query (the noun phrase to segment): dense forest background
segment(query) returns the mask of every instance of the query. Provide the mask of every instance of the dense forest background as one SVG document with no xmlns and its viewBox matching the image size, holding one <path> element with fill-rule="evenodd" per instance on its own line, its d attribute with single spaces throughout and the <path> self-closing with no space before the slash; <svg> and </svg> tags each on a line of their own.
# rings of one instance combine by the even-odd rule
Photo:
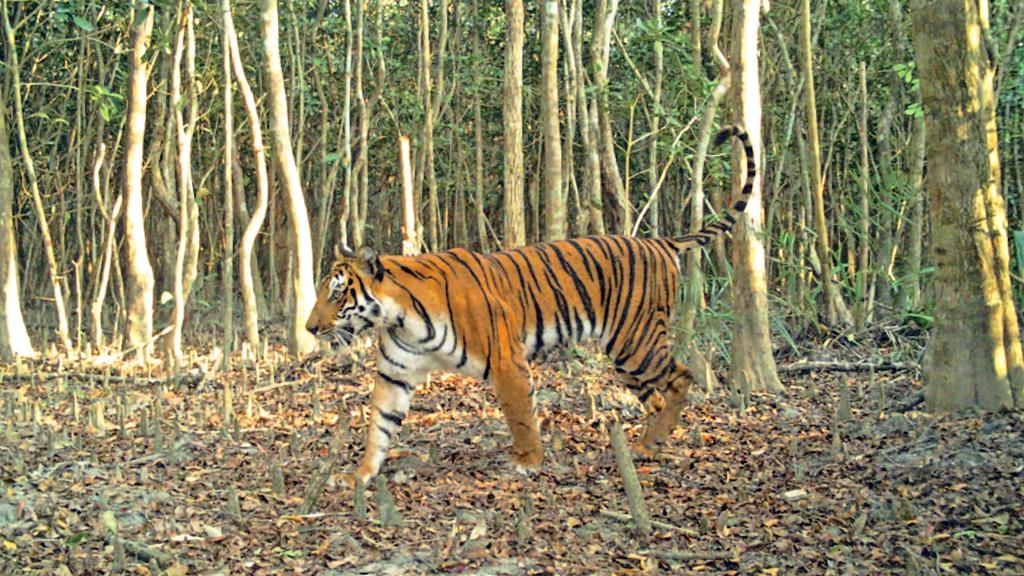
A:
<svg viewBox="0 0 1024 576">
<path fill-rule="evenodd" d="M 521 168 L 510 173 L 504 115 L 508 29 L 505 6 L 491 2 L 286 1 L 280 3 L 280 51 L 290 140 L 311 230 L 312 264 L 317 276 L 331 258 L 333 244 L 371 244 L 391 254 L 400 250 L 398 135 L 411 135 L 420 240 L 429 251 L 461 246 L 484 251 L 525 242 L 598 232 L 679 235 L 720 207 L 730 191 L 728 155 L 716 149 L 703 159 L 702 114 L 721 97 L 713 93 L 730 71 L 715 64 L 717 50 L 729 64 L 737 41 L 731 6 L 701 1 L 561 1 L 555 11 L 556 77 L 551 85 L 543 80 L 543 3 L 526 3 L 522 22 Z M 928 202 L 922 192 L 924 123 L 907 8 L 898 2 L 821 1 L 810 6 L 818 145 L 808 145 L 800 2 L 779 1 L 763 7 L 759 68 L 763 115 L 763 230 L 773 334 L 785 343 L 830 327 L 931 326 Z M 120 342 L 126 323 L 124 224 L 108 225 L 123 187 L 133 24 L 149 12 L 127 3 L 7 1 L 12 37 L 3 45 L 5 142 L 13 161 L 11 206 L 22 302 L 36 349 L 59 343 L 52 279 L 59 279 L 73 348 Z M 257 203 L 257 161 L 242 97 L 225 101 L 224 9 L 233 11 L 241 70 L 247 76 L 265 135 L 270 130 L 260 6 L 252 2 L 190 4 L 187 68 L 181 80 L 185 4 L 153 2 L 152 38 L 142 57 L 148 76 L 142 183 L 145 240 L 154 272 L 157 329 L 172 321 L 178 235 L 185 230 L 185 341 L 227 318 L 211 312 L 225 300 L 223 276 L 237 261 L 239 242 Z M 1022 11 L 1011 2 L 995 1 L 984 43 L 994 59 L 1003 190 L 1011 230 L 1022 227 L 1024 53 L 1019 40 Z M 268 168 L 268 210 L 252 252 L 260 321 L 266 326 L 294 311 L 295 242 L 289 231 L 289 183 L 274 161 Z M 730 264 L 721 242 L 708 254 L 705 289 L 695 288 L 701 321 L 716 325 L 728 317 Z M 829 272 L 838 288 L 824 301 L 812 188 L 819 179 L 823 194 Z M 555 111 L 560 163 L 550 165 L 545 106 Z M 114 249 L 108 290 L 102 270 L 112 231 Z M 233 143 L 225 144 L 226 101 L 233 107 Z M 44 217 L 52 240 L 52 264 L 40 229 Z M 14 106 L 14 63 L 20 76 L 20 107 Z M 106 289 L 110 296 L 98 312 L 89 308 Z M 714 124 L 728 124 L 728 98 Z M 700 331 L 705 339 L 727 338 L 726 331 Z M 230 345 L 237 350 L 241 337 L 231 325 Z M 177 164 L 187 146 L 186 174 Z"/>
<path fill-rule="evenodd" d="M 0 483 L 0 574 L 215 574 L 596 573 L 849 574 L 1019 573 L 1023 559 L 1024 365 L 1018 318 L 1024 272 L 1024 4 L 1016 0 L 546 0 L 67 0 L 0 0 Z M 657 456 L 632 453 L 644 412 L 596 348 L 576 347 L 533 369 L 545 452 L 542 472 L 527 478 L 509 470 L 502 414 L 486 382 L 438 373 L 417 390 L 382 472 L 368 488 L 348 473 L 364 450 L 376 369 L 366 341 L 332 354 L 303 327 L 337 246 L 410 254 L 462 246 L 483 252 L 587 234 L 679 236 L 716 221 L 745 176 L 739 146 L 713 147 L 715 131 L 734 123 L 750 132 L 759 170 L 750 202 L 730 236 L 686 254 L 673 343 L 696 380 L 678 426 Z"/>
</svg>

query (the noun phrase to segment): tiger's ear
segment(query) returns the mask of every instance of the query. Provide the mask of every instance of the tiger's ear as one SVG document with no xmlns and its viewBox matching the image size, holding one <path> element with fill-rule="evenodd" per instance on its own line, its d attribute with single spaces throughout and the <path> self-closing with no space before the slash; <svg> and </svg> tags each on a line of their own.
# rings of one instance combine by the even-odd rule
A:
<svg viewBox="0 0 1024 576">
<path fill-rule="evenodd" d="M 355 252 L 355 257 L 358 262 L 361 271 L 371 276 L 378 281 L 382 280 L 384 275 L 384 269 L 379 256 L 373 248 L 368 246 L 362 246 Z"/>
<path fill-rule="evenodd" d="M 334 256 L 335 260 L 339 260 L 343 258 L 352 258 L 356 256 L 353 251 L 346 246 L 339 243 L 334 245 Z"/>
</svg>

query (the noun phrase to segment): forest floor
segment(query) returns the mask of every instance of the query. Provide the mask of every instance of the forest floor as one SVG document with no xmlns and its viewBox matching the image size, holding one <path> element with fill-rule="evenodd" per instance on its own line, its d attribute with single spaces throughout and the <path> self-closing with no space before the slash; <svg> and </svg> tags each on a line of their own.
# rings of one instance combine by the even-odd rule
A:
<svg viewBox="0 0 1024 576">
<path fill-rule="evenodd" d="M 1004 574 L 1024 572 L 1024 413 L 931 417 L 905 399 L 920 397 L 914 371 L 865 373 L 786 372 L 783 394 L 754 396 L 751 407 L 740 416 L 725 393 L 695 391 L 664 456 L 636 463 L 650 515 L 660 523 L 650 537 L 639 537 L 625 520 L 628 506 L 606 431 L 589 418 L 584 383 L 596 391 L 598 414 L 622 413 L 627 434 L 634 442 L 640 433 L 640 407 L 616 383 L 607 364 L 587 355 L 566 357 L 537 369 L 546 458 L 543 473 L 529 478 L 514 473 L 505 456 L 510 439 L 491 391 L 478 381 L 449 375 L 435 377 L 413 400 L 413 408 L 383 470 L 398 518 L 381 520 L 377 485 L 367 488 L 365 518 L 358 517 L 349 473 L 360 458 L 373 363 L 366 352 L 261 368 L 202 374 L 202 356 L 187 377 L 162 384 L 158 379 L 103 377 L 104 370 L 49 363 L 1 367 L 3 400 L 0 415 L 0 574 L 149 574 L 159 566 L 162 574 L 601 574 L 624 573 L 803 574 L 955 573 Z M 298 513 L 308 484 L 337 455 L 337 466 L 312 514 Z M 231 382 L 237 426 L 222 427 L 221 407 L 223 382 Z M 843 383 L 852 397 L 851 419 L 832 425 Z"/>
</svg>

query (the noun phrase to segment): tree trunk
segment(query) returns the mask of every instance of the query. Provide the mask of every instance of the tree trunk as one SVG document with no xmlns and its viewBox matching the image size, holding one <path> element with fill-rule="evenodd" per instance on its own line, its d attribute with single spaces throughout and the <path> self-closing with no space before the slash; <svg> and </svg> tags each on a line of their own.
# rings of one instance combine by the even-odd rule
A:
<svg viewBox="0 0 1024 576">
<path fill-rule="evenodd" d="M 504 166 L 504 244 L 507 249 L 526 244 L 526 236 L 522 126 L 522 81 L 524 30 L 524 9 L 522 0 L 506 0 L 506 39 L 503 102 L 504 142 L 503 146 Z"/>
<path fill-rule="evenodd" d="M 648 148 L 648 176 L 649 194 L 651 199 L 648 221 L 652 237 L 660 236 L 660 202 L 658 198 L 659 179 L 658 160 L 658 144 L 662 112 L 662 97 L 664 68 L 663 43 L 660 35 L 655 38 L 653 46 L 654 69 L 653 95 L 651 121 L 651 133 Z M 652 10 L 656 28 L 660 30 L 662 26 L 662 9 L 661 0 L 652 0 Z"/>
<path fill-rule="evenodd" d="M 224 161 L 223 172 L 224 234 L 224 256 L 221 265 L 222 287 L 224 302 L 223 368 L 228 368 L 230 364 L 230 357 L 234 344 L 234 229 L 235 222 L 234 205 L 234 183 L 235 153 L 233 111 L 233 87 L 231 67 L 231 46 L 227 23 L 229 6 L 222 0 L 222 61 L 224 120 Z"/>
<path fill-rule="evenodd" d="M 251 352 L 254 356 L 259 353 L 258 310 L 252 266 L 253 250 L 257 237 L 266 217 L 268 205 L 269 189 L 266 155 L 256 101 L 247 79 L 240 55 L 237 37 L 234 27 L 231 13 L 230 0 L 221 0 L 221 8 L 226 34 L 230 44 L 232 68 L 241 93 L 249 124 L 255 158 L 257 190 L 257 202 L 251 217 L 243 233 L 239 248 L 239 276 L 243 302 L 246 337 Z M 274 272 L 271 268 L 270 282 L 273 287 Z"/>
<path fill-rule="evenodd" d="M 185 262 L 189 247 L 190 236 L 197 232 L 197 218 L 190 217 L 192 177 L 191 160 L 192 138 L 195 125 L 197 108 L 194 87 L 194 37 L 191 5 L 186 4 L 180 19 L 174 54 L 171 94 L 177 136 L 178 160 L 179 213 L 178 224 L 178 244 L 175 264 L 174 287 L 175 306 L 171 348 L 175 372 L 181 368 L 183 358 L 182 341 L 187 296 Z M 187 86 L 183 102 L 181 71 L 182 56 L 186 58 Z M 189 116 L 187 124 L 183 112 L 187 105 Z"/>
<path fill-rule="evenodd" d="M 591 233 L 600 235 L 605 233 L 598 138 L 596 102 L 593 97 L 587 95 L 586 71 L 583 64 L 583 6 L 581 2 L 573 24 L 573 40 L 576 63 L 579 128 L 584 157 L 584 203 L 588 212 L 587 219 Z"/>
<path fill-rule="evenodd" d="M 761 184 L 763 180 L 762 170 L 758 170 L 747 206 L 737 225 L 731 249 L 731 259 L 735 272 L 733 288 L 733 302 L 735 325 L 732 343 L 732 362 L 731 373 L 736 387 L 746 395 L 755 390 L 777 391 L 781 389 L 772 352 L 768 314 L 768 299 L 764 249 L 761 239 Z M 761 166 L 761 131 L 762 113 L 758 64 L 759 0 L 742 0 L 735 3 L 735 54 L 733 59 L 736 70 L 733 83 L 734 115 L 736 122 L 747 130 L 757 163 Z M 733 190 L 739 189 L 747 175 L 740 151 L 737 147 L 732 155 Z"/>
<path fill-rule="evenodd" d="M 857 301 L 855 312 L 855 326 L 858 331 L 863 330 L 870 316 L 869 265 L 870 243 L 870 164 L 868 130 L 868 98 L 865 62 L 861 61 L 859 66 L 860 106 L 860 121 L 858 125 L 860 144 L 860 214 L 858 222 L 859 241 L 856 273 Z"/>
<path fill-rule="evenodd" d="M 908 245 L 906 267 L 906 273 L 910 276 L 904 308 L 913 311 L 919 310 L 921 306 L 922 281 L 921 277 L 924 213 L 924 201 L 923 180 L 925 157 L 926 130 L 924 117 L 922 115 L 914 119 L 912 140 L 910 146 L 910 189 L 912 203 L 908 237 Z"/>
<path fill-rule="evenodd" d="M 21 309 L 19 287 L 16 239 L 12 214 L 14 200 L 13 165 L 9 147 L 9 136 L 6 122 L 7 110 L 6 94 L 0 94 L 0 301 L 0 361 L 10 361 L 15 356 L 34 356 L 34 351 L 24 321 Z"/>
<path fill-rule="evenodd" d="M 268 97 L 270 101 L 271 127 L 274 157 L 288 198 L 288 213 L 291 230 L 291 246 L 295 261 L 291 276 L 294 304 L 291 321 L 290 348 L 295 354 L 305 354 L 313 351 L 316 346 L 315 338 L 305 330 L 305 322 L 316 300 L 312 261 L 313 255 L 310 228 L 301 183 L 292 150 L 288 111 L 279 49 L 277 0 L 261 0 L 264 60 Z"/>
<path fill-rule="evenodd" d="M 710 47 L 718 72 L 718 81 L 703 111 L 694 164 L 691 191 L 689 232 L 696 232 L 704 227 L 704 209 L 705 197 L 703 185 L 705 164 L 708 150 L 713 133 L 715 115 L 719 104 L 732 87 L 732 75 L 730 65 L 719 45 L 724 0 L 716 0 L 712 8 L 712 23 L 710 35 Z M 705 295 L 701 266 L 702 250 L 690 250 L 686 256 L 684 291 L 681 317 L 682 327 L 682 347 L 687 350 L 691 344 L 690 339 L 693 335 L 697 312 L 704 304 Z"/>
<path fill-rule="evenodd" d="M 11 72 L 13 83 L 13 100 L 18 140 L 36 215 L 42 238 L 58 320 L 58 340 L 64 352 L 70 352 L 72 348 L 62 289 L 62 284 L 46 213 L 38 183 L 32 158 L 30 154 L 25 127 L 21 93 L 22 89 L 17 49 L 14 36 L 14 31 L 9 20 L 7 5 L 7 0 L 3 0 L 2 7 L 3 22 L 8 52 L 8 67 Z"/>
<path fill-rule="evenodd" d="M 925 398 L 932 411 L 949 411 L 975 406 L 993 410 L 1022 405 L 1021 393 L 1024 375 L 1019 328 L 1010 286 L 1005 209 L 999 187 L 998 139 L 993 88 L 994 65 L 982 41 L 988 34 L 988 3 L 971 0 L 914 1 L 912 13 L 914 37 L 927 132 L 926 154 L 929 167 L 924 182 L 929 198 L 933 258 L 935 263 L 936 321 L 924 363 Z"/>
<path fill-rule="evenodd" d="M 481 42 L 481 31 L 482 25 L 479 14 L 479 0 L 473 0 L 473 25 L 474 29 L 473 46 L 474 54 L 473 63 L 476 81 L 476 86 L 473 92 L 474 134 L 475 144 L 475 203 L 477 247 L 480 251 L 486 252 L 488 247 L 487 236 L 487 216 L 485 211 L 484 178 L 484 150 L 483 127 L 480 92 L 482 87 Z"/>
<path fill-rule="evenodd" d="M 820 278 L 824 289 L 827 310 L 826 321 L 833 326 L 845 326 L 852 323 L 852 319 L 841 315 L 846 306 L 838 301 L 842 298 L 832 278 L 832 262 L 830 254 L 829 235 L 824 206 L 824 185 L 821 166 L 821 155 L 817 119 L 814 82 L 811 34 L 811 13 L 809 0 L 802 0 L 802 13 L 801 40 L 805 82 L 805 104 L 807 119 L 807 137 L 810 148 L 811 178 L 812 194 L 814 205 L 814 226 L 817 237 L 817 249 L 821 270 Z"/>
<path fill-rule="evenodd" d="M 629 234 L 633 227 L 633 210 L 617 164 L 611 123 L 612 123 L 608 93 L 608 70 L 610 59 L 610 44 L 619 0 L 597 0 L 597 8 L 591 49 L 594 84 L 597 90 L 596 100 L 600 159 L 603 178 L 602 182 L 611 187 L 610 191 L 618 204 L 618 228 L 616 232 L 622 234 Z"/>
<path fill-rule="evenodd" d="M 543 172 L 544 176 L 544 240 L 563 240 L 567 235 L 566 204 L 562 188 L 562 148 L 559 119 L 558 54 L 558 3 L 553 0 L 546 0 L 542 5 L 541 26 L 541 70 L 542 74 L 541 103 L 541 124 L 543 128 L 544 144 Z"/>
<path fill-rule="evenodd" d="M 133 49 L 131 54 L 124 167 L 125 229 L 125 259 L 127 263 L 127 273 L 125 279 L 128 342 L 136 348 L 137 359 L 147 363 L 152 351 L 154 277 L 146 246 L 144 203 L 142 192 L 143 163 L 146 120 L 147 72 L 144 59 L 152 32 L 154 16 L 152 5 L 147 5 L 145 17 L 132 16 Z"/>
</svg>

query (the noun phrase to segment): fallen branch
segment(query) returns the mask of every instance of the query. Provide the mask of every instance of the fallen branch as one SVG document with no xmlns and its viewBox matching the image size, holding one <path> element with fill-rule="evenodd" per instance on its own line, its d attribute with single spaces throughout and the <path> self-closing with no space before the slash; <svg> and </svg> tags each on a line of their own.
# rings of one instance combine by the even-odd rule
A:
<svg viewBox="0 0 1024 576">
<path fill-rule="evenodd" d="M 643 553 L 666 560 L 729 560 L 738 558 L 738 554 L 734 552 L 724 551 L 672 551 L 650 550 Z"/>
<path fill-rule="evenodd" d="M 608 428 L 608 432 L 611 446 L 616 458 L 619 473 L 622 477 L 631 517 L 636 531 L 643 535 L 649 534 L 651 530 L 651 519 L 643 498 L 642 490 L 639 482 L 629 449 L 624 436 L 621 423 L 616 418 Z"/>
<path fill-rule="evenodd" d="M 701 535 L 698 531 L 678 526 L 655 520 L 651 520 L 651 525 L 655 528 L 662 530 L 675 531 L 688 536 L 696 538 Z M 632 517 L 627 513 L 619 512 L 606 509 L 601 509 L 598 513 L 602 516 L 624 522 L 628 522 L 632 521 Z"/>
<path fill-rule="evenodd" d="M 919 369 L 919 364 L 907 362 L 881 362 L 877 363 L 863 362 L 825 361 L 799 361 L 794 363 L 777 367 L 778 372 L 836 371 L 842 372 L 877 371 L 896 371 L 915 370 Z"/>
<path fill-rule="evenodd" d="M 101 516 L 101 522 L 105 538 L 112 546 L 117 539 L 122 544 L 125 551 L 145 562 L 149 562 L 154 560 L 159 564 L 161 568 L 165 568 L 171 565 L 174 559 L 172 555 L 137 542 L 117 537 L 117 522 L 114 512 L 107 510 Z"/>
</svg>

